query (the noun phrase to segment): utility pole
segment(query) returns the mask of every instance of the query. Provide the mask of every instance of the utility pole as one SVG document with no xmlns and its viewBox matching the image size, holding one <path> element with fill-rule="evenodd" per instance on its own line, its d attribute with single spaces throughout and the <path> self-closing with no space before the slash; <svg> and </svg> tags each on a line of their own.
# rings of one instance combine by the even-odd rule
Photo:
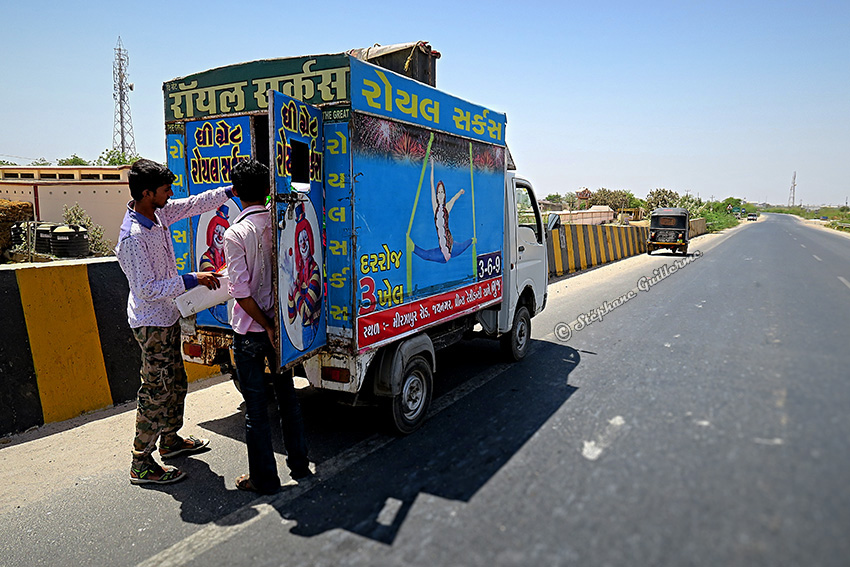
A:
<svg viewBox="0 0 850 567">
<path fill-rule="evenodd" d="M 796 170 L 792 177 L 792 183 L 791 185 L 788 206 L 793 208 L 795 205 L 795 199 L 796 177 Z"/>
<path fill-rule="evenodd" d="M 127 156 L 132 156 L 136 155 L 129 99 L 129 92 L 134 89 L 134 84 L 128 83 L 129 71 L 129 59 L 128 54 L 119 36 L 117 45 L 114 50 L 115 56 L 113 67 L 114 90 L 113 95 L 115 103 L 113 142 L 112 147 Z"/>
</svg>

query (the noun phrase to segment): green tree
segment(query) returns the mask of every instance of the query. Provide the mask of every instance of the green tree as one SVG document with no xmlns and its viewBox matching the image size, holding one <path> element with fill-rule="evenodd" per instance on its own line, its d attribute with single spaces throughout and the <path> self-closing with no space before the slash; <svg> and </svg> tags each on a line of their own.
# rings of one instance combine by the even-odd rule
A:
<svg viewBox="0 0 850 567">
<path fill-rule="evenodd" d="M 578 204 L 578 200 L 575 192 L 567 192 L 563 197 L 562 204 L 566 205 L 568 209 L 575 210 Z"/>
<path fill-rule="evenodd" d="M 606 205 L 615 210 L 632 207 L 632 203 L 635 198 L 631 192 L 626 190 L 611 190 L 604 188 L 600 188 L 592 194 L 588 204 L 592 205 Z"/>
<path fill-rule="evenodd" d="M 43 157 L 37 159 L 30 163 L 31 166 L 48 166 L 52 165 L 52 162 Z"/>
<path fill-rule="evenodd" d="M 706 207 L 701 199 L 692 195 L 686 194 L 679 198 L 675 206 L 687 209 L 689 211 L 691 218 L 701 217 Z"/>
<path fill-rule="evenodd" d="M 553 203 L 559 204 L 563 203 L 563 201 L 564 197 L 558 193 L 554 193 L 547 195 L 544 199 L 544 200 L 549 201 Z"/>
<path fill-rule="evenodd" d="M 648 211 L 663 207 L 676 207 L 681 197 L 677 192 L 663 188 L 656 188 L 647 195 L 646 203 Z"/>
<path fill-rule="evenodd" d="M 63 205 L 63 221 L 67 224 L 71 224 L 85 227 L 88 233 L 89 239 L 89 250 L 95 256 L 109 256 L 113 255 L 113 245 L 109 239 L 105 238 L 104 233 L 104 228 L 100 225 L 94 224 L 87 212 L 76 202 L 73 206 Z"/>
<path fill-rule="evenodd" d="M 141 158 L 137 155 L 126 155 L 118 149 L 105 149 L 98 158 L 94 161 L 93 165 L 104 166 L 114 166 L 131 164 Z"/>
<path fill-rule="evenodd" d="M 82 158 L 81 158 L 76 154 L 72 154 L 70 157 L 58 160 L 57 163 L 60 166 L 83 166 L 90 165 L 89 162 Z"/>
<path fill-rule="evenodd" d="M 18 164 L 5 160 L 0 160 L 0 165 L 5 166 L 14 166 L 18 165 Z"/>
</svg>

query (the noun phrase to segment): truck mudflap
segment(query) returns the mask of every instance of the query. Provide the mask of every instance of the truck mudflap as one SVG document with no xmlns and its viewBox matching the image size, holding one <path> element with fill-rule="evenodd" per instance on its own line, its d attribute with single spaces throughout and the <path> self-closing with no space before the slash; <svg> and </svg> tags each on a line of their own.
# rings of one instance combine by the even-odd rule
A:
<svg viewBox="0 0 850 567">
<path fill-rule="evenodd" d="M 423 424 L 433 396 L 433 375 L 435 368 L 434 347 L 430 337 L 423 333 L 382 349 L 373 362 L 370 372 L 373 378 L 373 393 L 383 400 L 384 413 L 389 426 L 394 432 L 405 435 L 413 432 Z"/>
<path fill-rule="evenodd" d="M 397 396 L 402 390 L 403 370 L 413 356 L 424 355 L 433 372 L 435 368 L 435 351 L 430 337 L 423 333 L 383 348 L 372 364 L 374 371 L 373 393 L 378 396 Z"/>
</svg>

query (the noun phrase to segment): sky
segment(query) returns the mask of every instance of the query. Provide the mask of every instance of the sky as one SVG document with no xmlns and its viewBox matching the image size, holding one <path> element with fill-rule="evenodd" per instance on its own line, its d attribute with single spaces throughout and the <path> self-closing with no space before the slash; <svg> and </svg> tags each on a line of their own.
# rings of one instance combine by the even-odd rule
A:
<svg viewBox="0 0 850 567">
<path fill-rule="evenodd" d="M 270 1 L 84 2 L 0 0 L 0 159 L 24 165 L 43 157 L 53 162 L 75 154 L 92 161 L 113 144 L 114 111 L 112 67 L 118 36 L 129 53 L 130 106 L 137 154 L 165 162 L 162 82 L 212 68 L 251 60 L 341 52 L 354 48 L 425 40 L 443 56 L 437 63 L 437 87 L 451 94 L 508 115 L 506 138 L 520 175 L 532 181 L 539 196 L 597 188 L 625 189 L 642 198 L 657 187 L 719 200 L 732 196 L 755 202 L 787 203 L 794 171 L 798 204 L 844 204 L 850 193 L 850 1 L 571 1 L 433 0 L 421 3 L 372 1 L 274 2 Z"/>
</svg>

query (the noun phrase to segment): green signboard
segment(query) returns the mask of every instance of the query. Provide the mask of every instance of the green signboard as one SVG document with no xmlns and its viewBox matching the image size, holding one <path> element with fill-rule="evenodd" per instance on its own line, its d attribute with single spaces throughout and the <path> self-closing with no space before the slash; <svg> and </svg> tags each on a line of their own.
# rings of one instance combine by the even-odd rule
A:
<svg viewBox="0 0 850 567">
<path fill-rule="evenodd" d="M 271 88 L 312 105 L 320 105 L 349 99 L 349 58 L 343 54 L 336 54 L 255 61 L 218 68 L 164 82 L 163 87 L 166 123 L 189 120 L 196 120 L 210 116 L 247 113 L 267 110 L 266 92 Z"/>
</svg>

